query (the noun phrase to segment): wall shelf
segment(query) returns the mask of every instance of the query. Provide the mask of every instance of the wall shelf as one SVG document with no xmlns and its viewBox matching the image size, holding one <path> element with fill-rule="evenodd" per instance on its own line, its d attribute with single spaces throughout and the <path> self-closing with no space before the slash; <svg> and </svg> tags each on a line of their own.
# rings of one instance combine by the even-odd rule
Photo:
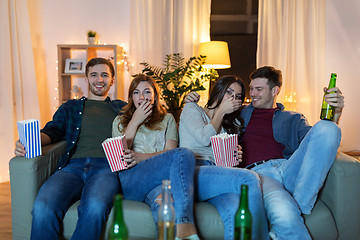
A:
<svg viewBox="0 0 360 240">
<path fill-rule="evenodd" d="M 109 59 L 113 63 L 115 71 L 115 85 L 112 87 L 113 89 L 109 94 L 112 99 L 124 99 L 124 73 L 123 54 L 123 50 L 121 46 L 115 45 L 96 45 L 74 44 L 57 44 L 58 58 L 58 83 L 59 101 L 59 105 L 60 105 L 70 99 L 71 96 L 70 91 L 73 85 L 73 78 L 81 77 L 85 78 L 85 74 L 81 73 L 65 73 L 65 67 L 66 59 L 85 59 L 88 61 L 93 58 L 98 57 L 103 57 Z"/>
</svg>

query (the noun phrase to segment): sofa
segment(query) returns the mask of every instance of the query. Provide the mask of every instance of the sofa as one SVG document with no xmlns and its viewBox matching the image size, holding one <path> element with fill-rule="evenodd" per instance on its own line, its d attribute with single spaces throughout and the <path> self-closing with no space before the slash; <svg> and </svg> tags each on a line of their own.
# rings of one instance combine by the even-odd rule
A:
<svg viewBox="0 0 360 240">
<path fill-rule="evenodd" d="M 304 216 L 305 222 L 313 239 L 318 240 L 331 240 L 335 239 L 352 240 L 360 239 L 360 163 L 355 159 L 343 153 L 339 152 L 311 214 Z M 12 235 L 14 240 L 29 239 L 31 228 L 31 210 L 38 191 L 45 180 L 53 173 L 60 155 L 65 151 L 65 142 L 60 142 L 42 147 L 42 156 L 29 159 L 22 157 L 13 157 L 9 163 L 11 192 L 12 222 Z M 128 228 L 130 239 L 156 239 L 156 227 L 149 206 L 141 202 L 123 200 L 123 211 L 126 224 Z M 202 239 L 223 239 L 223 224 L 217 211 L 211 204 L 203 203 L 195 203 L 194 212 L 199 234 Z M 78 201 L 71 206 L 63 219 L 63 237 L 69 240 L 76 226 Z M 109 218 L 114 214 L 111 212 Z"/>
</svg>

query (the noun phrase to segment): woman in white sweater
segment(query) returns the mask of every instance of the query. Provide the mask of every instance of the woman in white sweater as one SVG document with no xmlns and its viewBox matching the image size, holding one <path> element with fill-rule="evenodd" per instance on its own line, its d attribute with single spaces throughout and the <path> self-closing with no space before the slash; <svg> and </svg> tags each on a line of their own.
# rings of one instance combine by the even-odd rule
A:
<svg viewBox="0 0 360 240">
<path fill-rule="evenodd" d="M 237 134 L 240 132 L 241 124 L 240 119 L 237 119 L 241 110 L 241 105 L 244 100 L 245 94 L 245 90 L 243 82 L 238 78 L 234 76 L 223 76 L 217 80 L 211 91 L 207 104 L 204 109 L 195 103 L 187 103 L 183 109 L 180 119 L 179 131 L 180 141 L 180 147 L 185 147 L 192 150 L 197 161 L 197 168 L 195 174 L 195 200 L 208 202 L 215 206 L 219 212 L 224 224 L 224 239 L 233 239 L 234 235 L 234 217 L 238 208 L 240 199 L 240 184 L 247 184 L 249 187 L 249 208 L 253 216 L 252 239 L 269 239 L 267 221 L 263 204 L 260 182 L 258 175 L 250 170 L 238 168 L 232 168 L 216 166 L 214 161 L 214 157 L 211 146 L 210 137 L 222 133 Z"/>
</svg>

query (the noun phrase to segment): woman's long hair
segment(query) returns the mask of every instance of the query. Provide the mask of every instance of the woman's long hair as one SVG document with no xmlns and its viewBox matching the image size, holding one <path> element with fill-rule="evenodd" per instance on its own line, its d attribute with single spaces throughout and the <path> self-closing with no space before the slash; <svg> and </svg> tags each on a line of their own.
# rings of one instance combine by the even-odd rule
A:
<svg viewBox="0 0 360 240">
<path fill-rule="evenodd" d="M 166 109 L 160 104 L 160 93 L 159 88 L 155 81 L 152 77 L 145 75 L 139 73 L 132 81 L 129 88 L 128 95 L 128 103 L 123 109 L 120 122 L 119 121 L 118 129 L 120 124 L 122 124 L 124 130 L 127 127 L 136 109 L 133 100 L 132 96 L 134 91 L 140 82 L 148 82 L 152 87 L 154 91 L 154 101 L 153 110 L 148 120 L 144 122 L 145 126 L 152 130 L 160 130 L 160 126 L 157 124 L 163 120 L 166 113 Z"/>
<path fill-rule="evenodd" d="M 213 86 L 212 86 L 209 97 L 206 107 L 209 109 L 215 109 L 220 106 L 226 92 L 230 85 L 234 83 L 238 83 L 241 87 L 242 91 L 241 92 L 241 100 L 243 104 L 245 97 L 245 87 L 243 81 L 239 77 L 232 75 L 226 75 L 219 78 Z M 239 134 L 241 129 L 243 125 L 243 121 L 240 116 L 241 108 L 233 112 L 225 115 L 222 122 L 222 126 L 226 131 L 227 133 L 234 134 Z M 240 122 L 238 123 L 236 122 L 236 118 Z M 214 104 L 216 105 L 210 108 Z"/>
</svg>

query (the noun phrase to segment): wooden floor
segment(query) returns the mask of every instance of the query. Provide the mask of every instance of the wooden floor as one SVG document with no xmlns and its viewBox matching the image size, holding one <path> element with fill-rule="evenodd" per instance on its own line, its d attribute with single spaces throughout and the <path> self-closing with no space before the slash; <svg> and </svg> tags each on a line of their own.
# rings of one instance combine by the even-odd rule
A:
<svg viewBox="0 0 360 240">
<path fill-rule="evenodd" d="M 12 238 L 11 216 L 11 199 L 10 186 L 10 182 L 3 182 L 5 183 L 0 183 L 0 239 L 3 240 L 11 240 Z"/>
</svg>

